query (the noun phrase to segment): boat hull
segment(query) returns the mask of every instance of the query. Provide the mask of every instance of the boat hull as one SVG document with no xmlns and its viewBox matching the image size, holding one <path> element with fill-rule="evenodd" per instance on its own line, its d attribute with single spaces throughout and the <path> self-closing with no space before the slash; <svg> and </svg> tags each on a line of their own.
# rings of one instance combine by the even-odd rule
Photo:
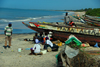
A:
<svg viewBox="0 0 100 67">
<path fill-rule="evenodd" d="M 98 19 L 94 18 L 90 18 L 86 16 L 85 18 L 84 16 L 84 19 L 88 25 L 99 27 L 100 27 L 100 18 Z"/>
<path fill-rule="evenodd" d="M 29 24 L 22 23 L 25 25 L 29 28 L 38 32 L 41 33 L 45 32 L 46 33 L 52 32 L 53 34 L 52 33 L 53 38 L 54 38 L 63 42 L 65 42 L 70 35 L 74 35 L 76 37 L 81 41 L 83 42 L 87 42 L 92 46 L 94 46 L 96 43 L 97 41 L 100 46 L 100 36 L 91 35 L 78 33 L 72 32 L 61 31 L 57 30 L 47 29 L 40 28 L 28 25 Z"/>
</svg>

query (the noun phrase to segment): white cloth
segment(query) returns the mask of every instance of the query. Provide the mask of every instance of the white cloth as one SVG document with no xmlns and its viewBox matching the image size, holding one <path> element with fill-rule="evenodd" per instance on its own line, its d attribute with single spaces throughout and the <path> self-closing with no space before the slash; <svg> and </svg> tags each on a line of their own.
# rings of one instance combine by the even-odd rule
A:
<svg viewBox="0 0 100 67">
<path fill-rule="evenodd" d="M 53 47 L 53 43 L 48 39 L 47 41 L 46 39 L 46 43 L 52 47 Z"/>
<path fill-rule="evenodd" d="M 40 53 L 40 47 L 41 49 L 40 44 L 35 44 L 33 47 L 34 53 Z M 35 50 L 35 48 L 36 48 L 36 49 Z"/>
</svg>

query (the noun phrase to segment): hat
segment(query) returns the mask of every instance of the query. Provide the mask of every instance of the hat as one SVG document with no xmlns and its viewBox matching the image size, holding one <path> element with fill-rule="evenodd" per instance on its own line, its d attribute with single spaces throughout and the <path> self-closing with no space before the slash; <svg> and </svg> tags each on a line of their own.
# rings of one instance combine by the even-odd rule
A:
<svg viewBox="0 0 100 67">
<path fill-rule="evenodd" d="M 39 43 L 39 40 L 37 39 L 35 39 L 35 43 Z"/>
<path fill-rule="evenodd" d="M 13 23 L 9 23 L 7 24 L 11 24 Z"/>
</svg>

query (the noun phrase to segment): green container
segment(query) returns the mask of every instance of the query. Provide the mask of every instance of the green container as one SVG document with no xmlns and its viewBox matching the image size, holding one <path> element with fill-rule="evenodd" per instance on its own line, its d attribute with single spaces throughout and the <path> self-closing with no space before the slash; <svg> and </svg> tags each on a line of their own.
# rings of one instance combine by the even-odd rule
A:
<svg viewBox="0 0 100 67">
<path fill-rule="evenodd" d="M 81 45 L 83 43 L 77 39 L 78 38 L 72 37 L 66 41 L 65 40 L 65 44 L 68 44 L 73 41 L 75 42 L 77 46 Z"/>
</svg>

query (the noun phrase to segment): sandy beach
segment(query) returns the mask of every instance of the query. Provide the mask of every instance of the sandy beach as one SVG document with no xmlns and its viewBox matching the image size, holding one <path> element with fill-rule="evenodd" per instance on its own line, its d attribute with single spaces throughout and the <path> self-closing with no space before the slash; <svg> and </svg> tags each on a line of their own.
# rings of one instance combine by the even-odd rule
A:
<svg viewBox="0 0 100 67">
<path fill-rule="evenodd" d="M 0 46 L 1 44 L 0 49 L 0 67 L 56 67 L 57 63 L 56 65 L 56 60 L 55 55 L 59 53 L 60 49 L 64 46 L 60 46 L 59 49 L 59 51 L 53 52 L 47 52 L 46 54 L 42 55 L 36 55 L 38 56 L 34 55 L 28 55 L 30 52 L 30 50 L 26 50 L 26 48 L 30 48 L 33 47 L 34 43 L 35 42 L 29 41 L 24 41 L 25 38 L 29 39 L 33 39 L 32 38 L 34 34 L 13 34 L 12 37 L 12 44 L 11 48 L 4 49 L 3 47 L 4 45 L 5 37 L 4 35 L 0 35 Z M 86 48 L 86 50 L 100 50 L 100 48 L 97 48 L 90 47 Z M 21 48 L 22 49 L 21 52 L 18 52 L 18 48 Z M 98 59 L 97 57 L 95 56 L 98 60 L 99 57 L 100 60 L 100 58 L 98 54 Z M 43 48 L 43 45 L 40 46 Z"/>
<path fill-rule="evenodd" d="M 32 55 L 28 55 L 30 52 L 30 50 L 26 50 L 26 48 L 30 48 L 33 47 L 34 43 L 35 42 L 29 41 L 24 41 L 25 38 L 29 39 L 33 39 L 32 38 L 34 34 L 13 34 L 12 37 L 12 44 L 11 48 L 4 49 L 3 47 L 4 45 L 5 36 L 4 35 L 0 35 L 0 46 L 1 44 L 0 49 L 0 67 L 56 67 L 56 60 L 55 55 L 58 54 L 58 50 L 57 52 L 47 52 L 46 54 L 42 55 L 36 55 L 38 56 Z M 18 52 L 18 48 L 22 48 L 21 52 Z"/>
<path fill-rule="evenodd" d="M 12 44 L 11 48 L 4 49 L 3 47 L 5 42 L 5 35 L 3 34 L 0 35 L 0 67 L 55 67 L 57 66 L 56 61 L 55 55 L 56 55 L 58 54 L 60 50 L 63 46 L 60 46 L 58 51 L 54 52 L 47 52 L 46 54 L 42 55 L 36 55 L 38 56 L 34 55 L 28 55 L 30 52 L 31 51 L 26 49 L 29 48 L 33 47 L 34 43 L 33 41 L 24 41 L 25 38 L 29 39 L 33 40 L 32 39 L 34 35 L 34 33 L 32 34 L 13 34 L 12 37 Z M 97 48 L 90 47 L 86 48 L 86 50 L 100 50 L 100 48 Z M 18 48 L 21 48 L 22 49 L 21 52 L 18 52 Z M 40 46 L 43 48 L 43 45 Z M 76 11 L 75 15 L 77 13 Z M 99 56 L 98 58 L 100 58 Z"/>
</svg>

